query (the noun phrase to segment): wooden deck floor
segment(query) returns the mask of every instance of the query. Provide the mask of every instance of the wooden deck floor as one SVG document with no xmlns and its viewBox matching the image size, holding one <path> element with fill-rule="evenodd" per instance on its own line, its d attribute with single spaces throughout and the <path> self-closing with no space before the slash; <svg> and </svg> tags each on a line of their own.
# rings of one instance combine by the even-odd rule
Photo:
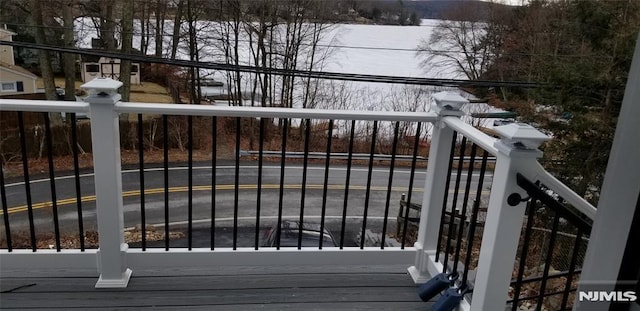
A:
<svg viewBox="0 0 640 311">
<path fill-rule="evenodd" d="M 296 266 L 292 267 L 228 267 L 213 269 L 182 269 L 135 271 L 127 289 L 94 289 L 97 276 L 96 271 L 31 271 L 27 274 L 15 271 L 0 271 L 0 309 L 44 309 L 48 310 L 61 309 L 159 309 L 218 310 L 428 310 L 432 304 L 420 301 L 414 284 L 406 271 L 406 267 L 389 266 L 321 267 Z"/>
</svg>

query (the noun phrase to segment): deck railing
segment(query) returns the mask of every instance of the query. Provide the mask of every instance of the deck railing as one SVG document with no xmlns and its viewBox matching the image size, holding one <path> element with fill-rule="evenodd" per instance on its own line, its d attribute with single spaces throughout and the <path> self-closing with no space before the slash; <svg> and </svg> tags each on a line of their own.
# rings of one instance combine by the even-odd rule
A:
<svg viewBox="0 0 640 311">
<path fill-rule="evenodd" d="M 523 180 L 542 183 L 553 199 L 571 205 L 582 219 L 594 218 L 595 208 L 545 171 L 536 160 L 542 154 L 536 147 L 548 138 L 528 125 L 512 124 L 497 128 L 498 140 L 461 121 L 460 105 L 467 103 L 462 97 L 449 93 L 435 94 L 436 111 L 421 113 L 207 106 L 120 102 L 116 91 L 121 83 L 108 79 L 98 79 L 84 85 L 91 95 L 83 102 L 0 100 L 2 114 L 16 113 L 22 173 L 15 177 L 0 174 L 5 249 L 0 250 L 1 269 L 97 267 L 100 277 L 95 287 L 126 287 L 133 270 L 151 266 L 331 264 L 407 264 L 414 282 L 421 283 L 438 273 L 457 271 L 462 275 L 457 285 L 470 291 L 462 305 L 464 309 L 485 310 L 504 309 L 507 301 L 516 306 L 519 300 L 533 299 L 544 304 L 545 293 L 533 298 L 519 295 L 528 275 L 512 273 L 529 267 L 513 264 L 528 259 L 522 236 L 531 235 L 535 201 L 530 188 L 522 188 Z M 46 149 L 48 178 L 32 181 L 24 121 L 26 112 L 41 112 L 45 122 L 51 112 L 70 112 L 70 140 L 73 176 L 56 176 L 51 128 L 47 120 L 41 152 Z M 562 233 L 558 224 L 569 216 L 556 215 L 549 229 L 550 236 L 572 235 L 574 244 L 563 279 L 568 286 L 562 289 L 563 307 L 580 270 L 579 249 L 588 243 L 586 230 Z M 288 220 L 316 223 L 318 232 L 329 232 L 330 240 L 319 238 L 315 246 L 307 246 L 299 226 L 291 248 L 281 247 L 285 238 L 283 224 Z M 89 114 L 93 172 L 84 172 L 79 163 L 80 143 L 75 113 Z M 403 192 L 408 205 L 421 202 L 419 229 L 410 236 L 407 213 L 402 224 L 393 221 Z M 548 250 L 540 281 L 544 293 L 546 280 L 559 277 L 551 269 L 555 249 L 553 241 L 544 247 Z M 43 250 L 37 232 L 47 232 L 48 216 L 52 216 L 53 244 Z M 122 138 L 132 137 L 130 147 L 136 155 L 123 164 L 120 147 Z M 85 246 L 87 227 L 97 227 L 98 249 Z M 79 242 L 73 249 L 67 249 L 61 232 L 68 232 L 72 226 Z M 264 231 L 275 227 L 275 247 L 264 247 Z M 427 169 L 422 168 L 427 149 L 420 149 L 420 137 L 425 137 L 430 127 Z M 61 199 L 58 182 L 64 178 L 74 178 L 73 190 L 65 189 Z M 47 185 L 51 203 L 33 201 L 32 192 L 42 193 Z M 125 228 L 141 231 L 136 243 L 125 243 Z M 18 226 L 28 227 L 24 244 L 15 244 Z M 74 216 L 60 217 L 60 205 L 75 205 Z M 129 114 L 130 128 L 120 127 L 119 114 Z M 172 240 L 173 229 L 183 226 L 185 236 Z M 184 148 L 184 153 L 172 154 L 171 147 Z M 149 239 L 150 231 L 158 232 L 159 239 Z M 82 177 L 95 177 L 85 184 L 79 182 Z M 95 200 L 95 214 L 86 206 Z M 132 189 L 123 189 L 123 177 Z M 158 219 L 162 221 L 152 225 L 147 219 Z M 376 235 L 375 242 L 367 242 L 370 235 Z M 162 200 L 147 200 L 161 194 Z M 175 183 L 185 177 L 186 185 Z M 311 190 L 320 193 L 319 197 L 310 195 Z M 154 155 L 162 161 L 150 162 Z M 243 153 L 247 148 L 258 152 Z M 407 144 L 405 137 L 415 137 Z M 401 236 L 388 236 L 397 231 Z"/>
</svg>

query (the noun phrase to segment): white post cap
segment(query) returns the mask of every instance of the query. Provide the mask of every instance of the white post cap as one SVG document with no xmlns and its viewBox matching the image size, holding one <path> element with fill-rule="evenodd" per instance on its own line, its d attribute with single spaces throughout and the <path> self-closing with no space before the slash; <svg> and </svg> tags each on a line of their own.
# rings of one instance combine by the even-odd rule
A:
<svg viewBox="0 0 640 311">
<path fill-rule="evenodd" d="M 460 111 L 463 105 L 469 103 L 469 101 L 455 92 L 449 92 L 445 91 L 437 93 L 432 96 L 436 103 L 438 112 L 449 111 Z"/>
<path fill-rule="evenodd" d="M 122 82 L 108 78 L 96 78 L 82 85 L 81 84 L 81 88 L 87 90 L 90 96 L 94 95 L 99 96 L 104 96 L 116 94 L 118 89 L 124 84 Z"/>
<path fill-rule="evenodd" d="M 551 139 L 551 138 L 530 125 L 522 123 L 513 123 L 505 125 L 494 127 L 494 129 L 500 137 L 503 144 L 516 149 L 525 149 L 533 150 L 538 148 L 542 143 Z"/>
<path fill-rule="evenodd" d="M 80 86 L 87 91 L 89 96 L 83 100 L 87 102 L 95 104 L 114 104 L 121 99 L 121 95 L 117 91 L 123 84 L 122 82 L 108 78 L 96 78 Z"/>
</svg>

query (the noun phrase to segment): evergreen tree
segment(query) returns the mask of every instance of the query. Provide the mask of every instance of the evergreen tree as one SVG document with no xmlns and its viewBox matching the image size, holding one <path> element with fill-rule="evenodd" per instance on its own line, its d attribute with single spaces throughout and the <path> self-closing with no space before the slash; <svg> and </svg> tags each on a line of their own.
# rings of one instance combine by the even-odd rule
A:
<svg viewBox="0 0 640 311">
<path fill-rule="evenodd" d="M 501 18 L 502 22 L 512 20 L 511 24 L 505 25 L 508 30 L 493 36 L 494 42 L 500 42 L 496 49 L 502 56 L 496 59 L 482 78 L 487 79 L 526 80 L 540 83 L 543 87 L 531 90 L 508 90 L 502 100 L 504 105 L 517 111 L 524 121 L 535 123 L 555 138 L 544 146 L 546 167 L 575 190 L 595 203 L 604 177 L 609 153 L 622 100 L 637 34 L 640 29 L 640 1 L 533 1 L 527 6 L 517 11 L 509 18 Z"/>
</svg>

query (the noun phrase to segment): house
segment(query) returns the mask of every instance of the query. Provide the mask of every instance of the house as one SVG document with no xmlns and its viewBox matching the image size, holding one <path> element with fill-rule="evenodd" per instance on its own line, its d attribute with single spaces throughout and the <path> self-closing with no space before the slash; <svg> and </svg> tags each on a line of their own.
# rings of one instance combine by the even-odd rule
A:
<svg viewBox="0 0 640 311">
<path fill-rule="evenodd" d="M 98 77 L 105 78 L 111 78 L 119 81 L 120 69 L 120 59 L 105 57 L 99 57 L 83 55 L 81 63 L 81 76 L 83 82 L 88 82 Z M 131 68 L 131 84 L 141 84 L 140 71 L 140 63 L 132 63 Z"/>
<path fill-rule="evenodd" d="M 0 46 L 0 62 L 10 64 L 14 64 L 14 54 L 13 47 L 5 45 Z M 12 41 L 12 37 L 17 34 L 6 29 L 6 25 L 4 28 L 0 28 L 0 41 Z"/>
<path fill-rule="evenodd" d="M 38 77 L 29 71 L 15 64 L 13 47 L 4 45 L 0 46 L 0 95 L 7 95 L 36 93 L 36 82 Z M 17 34 L 4 28 L 0 28 L 0 41 L 12 41 L 12 36 Z"/>
</svg>

